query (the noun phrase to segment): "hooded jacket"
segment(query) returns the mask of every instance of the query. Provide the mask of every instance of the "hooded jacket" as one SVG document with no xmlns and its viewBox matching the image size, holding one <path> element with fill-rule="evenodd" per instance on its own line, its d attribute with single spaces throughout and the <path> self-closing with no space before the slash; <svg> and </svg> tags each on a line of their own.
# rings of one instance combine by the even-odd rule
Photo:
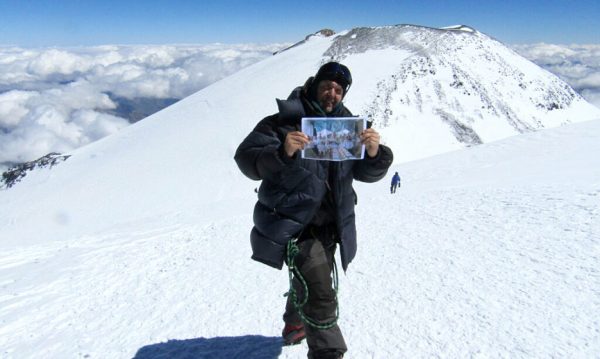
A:
<svg viewBox="0 0 600 359">
<path fill-rule="evenodd" d="M 299 87 L 292 91 L 287 100 L 277 100 L 279 112 L 263 119 L 243 141 L 237 149 L 234 159 L 244 175 L 254 180 L 262 180 L 258 193 L 258 201 L 255 206 L 253 216 L 254 226 L 250 235 L 253 259 L 278 269 L 282 268 L 288 241 L 296 238 L 317 213 L 329 188 L 334 206 L 331 213 L 334 218 L 340 243 L 342 266 L 345 271 L 355 255 L 357 248 L 354 206 L 357 202 L 357 197 L 352 185 L 354 179 L 364 182 L 375 182 L 384 177 L 393 160 L 392 150 L 381 144 L 375 158 L 369 158 L 366 153 L 364 160 L 350 160 L 337 162 L 302 159 L 297 152 L 291 159 L 286 155 L 283 147 L 287 133 L 300 130 L 302 117 L 323 117 L 323 113 L 308 99 L 308 92 L 313 78 L 309 78 L 304 87 Z M 353 115 L 342 103 L 328 116 L 349 117 Z"/>
</svg>

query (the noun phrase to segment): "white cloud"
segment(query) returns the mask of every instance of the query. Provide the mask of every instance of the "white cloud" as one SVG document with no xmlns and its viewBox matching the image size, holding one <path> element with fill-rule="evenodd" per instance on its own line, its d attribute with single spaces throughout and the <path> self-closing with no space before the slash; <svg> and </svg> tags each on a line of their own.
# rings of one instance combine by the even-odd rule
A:
<svg viewBox="0 0 600 359">
<path fill-rule="evenodd" d="M 6 164 L 34 160 L 50 152 L 67 152 L 115 132 L 128 125 L 128 120 L 105 113 L 117 106 L 107 94 L 132 99 L 141 97 L 160 98 L 183 98 L 240 69 L 265 58 L 290 44 L 253 45 L 249 44 L 235 45 L 212 44 L 208 45 L 104 46 L 81 48 L 25 49 L 13 47 L 0 48 L 0 171 L 6 169 Z"/>
<path fill-rule="evenodd" d="M 575 82 L 577 87 L 586 89 L 593 88 L 600 88 L 600 71 L 598 71 L 590 74 L 582 78 L 576 80 Z"/>
<path fill-rule="evenodd" d="M 1 137 L 0 146 L 0 163 L 9 163 L 29 161 L 40 157 L 50 152 L 67 152 L 112 133 L 128 125 L 128 121 L 99 111 L 111 109 L 116 106 L 106 94 L 99 93 L 91 86 L 85 83 L 73 83 L 63 87 L 40 91 L 22 91 L 14 90 L 0 94 L 0 119 Z"/>
<path fill-rule="evenodd" d="M 42 52 L 28 63 L 27 72 L 40 77 L 41 78 L 46 78 L 54 74 L 67 75 L 77 72 L 86 72 L 94 64 L 88 57 L 81 56 L 63 50 L 51 49 Z"/>
<path fill-rule="evenodd" d="M 600 45 L 559 45 L 540 43 L 539 44 L 523 45 L 517 45 L 513 48 L 523 56 L 560 77 L 583 96 L 589 102 L 600 108 Z"/>
<path fill-rule="evenodd" d="M 600 108 L 600 91 L 583 90 L 582 92 L 582 96 L 589 102 L 595 105 L 596 107 Z"/>
<path fill-rule="evenodd" d="M 6 130 L 14 129 L 20 123 L 21 119 L 27 115 L 30 110 L 26 105 L 27 101 L 36 94 L 35 92 L 15 90 L 0 94 L 0 128 L 4 128 Z"/>
</svg>

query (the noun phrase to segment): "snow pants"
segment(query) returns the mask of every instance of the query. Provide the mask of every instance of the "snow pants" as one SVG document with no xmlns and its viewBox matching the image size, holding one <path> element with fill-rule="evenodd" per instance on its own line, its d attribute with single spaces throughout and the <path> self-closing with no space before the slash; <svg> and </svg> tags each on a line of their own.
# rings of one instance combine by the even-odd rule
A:
<svg viewBox="0 0 600 359">
<path fill-rule="evenodd" d="M 308 300 L 303 309 L 305 315 L 320 323 L 327 323 L 335 319 L 337 306 L 336 295 L 332 285 L 332 273 L 334 256 L 336 248 L 335 232 L 324 227 L 308 227 L 298 241 L 299 252 L 295 258 L 295 264 L 307 283 L 308 291 Z M 337 324 L 328 329 L 317 329 L 308 324 L 304 323 L 308 348 L 308 358 L 318 357 L 320 351 L 335 350 L 344 353 L 348 350 L 340 329 Z M 283 318 L 286 323 L 296 325 L 302 323 L 302 319 L 297 312 L 289 296 Z M 303 287 L 298 279 L 294 277 L 293 284 L 300 300 L 304 299 Z"/>
</svg>

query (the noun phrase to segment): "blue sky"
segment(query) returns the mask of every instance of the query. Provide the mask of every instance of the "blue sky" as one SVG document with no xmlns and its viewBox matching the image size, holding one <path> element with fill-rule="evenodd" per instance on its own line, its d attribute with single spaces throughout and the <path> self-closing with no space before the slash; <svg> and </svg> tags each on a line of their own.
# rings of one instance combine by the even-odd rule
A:
<svg viewBox="0 0 600 359">
<path fill-rule="evenodd" d="M 403 24 L 413 24 L 437 27 L 459 24 L 469 25 L 508 44 L 516 44 L 542 42 L 559 44 L 584 43 L 600 43 L 600 0 L 532 0 L 476 1 L 465 0 L 443 1 L 413 0 L 325 1 L 215 0 L 173 0 L 169 1 L 153 0 L 136 1 L 34 0 L 0 0 L 0 45 L 15 45 L 27 47 L 52 46 L 82 46 L 106 44 L 154 44 L 177 43 L 246 43 L 295 42 L 322 28 L 331 28 L 337 32 L 355 27 Z"/>
</svg>

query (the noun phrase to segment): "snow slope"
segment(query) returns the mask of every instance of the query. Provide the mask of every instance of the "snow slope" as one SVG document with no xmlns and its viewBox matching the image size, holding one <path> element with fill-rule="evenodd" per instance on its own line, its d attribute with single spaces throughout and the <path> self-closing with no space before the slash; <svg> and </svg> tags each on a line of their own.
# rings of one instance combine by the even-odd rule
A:
<svg viewBox="0 0 600 359">
<path fill-rule="evenodd" d="M 331 37 L 317 36 L 220 81 L 162 111 L 115 134 L 73 152 L 70 159 L 52 168 L 33 171 L 14 187 L 0 191 L 0 357 L 5 358 L 235 358 L 301 358 L 307 347 L 282 348 L 278 338 L 288 275 L 250 260 L 249 233 L 257 183 L 242 176 L 232 159 L 237 146 L 259 119 L 276 111 L 274 97 L 283 98 L 330 57 L 343 60 L 352 69 L 355 80 L 346 103 L 355 113 L 376 116 L 376 127 L 400 159 L 393 167 L 403 176 L 402 189 L 391 197 L 388 180 L 372 185 L 357 184 L 359 251 L 346 276 L 341 277 L 341 325 L 350 345 L 349 358 L 429 357 L 593 357 L 600 353 L 600 325 L 593 313 L 600 309 L 598 196 L 600 167 L 595 155 L 600 148 L 600 115 L 579 98 L 533 68 L 522 72 L 543 89 L 529 92 L 518 86 L 521 97 L 536 99 L 520 101 L 507 112 L 493 113 L 516 98 L 496 91 L 488 113 L 470 122 L 464 120 L 478 104 L 447 91 L 449 78 L 437 79 L 401 71 L 417 64 L 430 64 L 437 74 L 446 73 L 449 53 L 418 44 L 437 34 L 468 44 L 499 44 L 477 32 L 406 27 L 356 30 Z M 463 89 L 484 78 L 466 70 L 462 64 Z M 416 82 L 422 94 L 420 108 L 400 101 L 416 94 Z M 538 96 L 549 96 L 559 107 L 537 108 Z M 455 97 L 451 102 L 434 99 L 437 80 L 446 98 Z M 483 145 L 474 146 L 460 133 L 477 134 Z M 492 96 L 487 83 L 479 94 Z M 411 161 L 434 153 L 439 155 L 419 161 Z M 504 86 L 505 92 L 517 91 L 514 86 Z M 509 122 L 510 115 L 522 122 Z"/>
<path fill-rule="evenodd" d="M 600 273 L 597 265 L 600 259 L 600 168 L 596 155 L 600 149 L 600 121 L 591 121 L 533 133 L 392 167 L 403 176 L 402 186 L 394 196 L 389 194 L 389 178 L 374 185 L 357 185 L 359 252 L 346 275 L 340 275 L 341 325 L 349 345 L 348 358 L 449 357 L 554 357 L 593 358 L 600 354 Z M 0 262 L 0 357 L 5 358 L 304 358 L 307 346 L 281 347 L 279 336 L 288 275 L 251 260 L 248 239 L 254 197 L 248 190 L 226 205 L 230 215 L 218 218 L 198 216 L 195 224 L 157 225 L 153 218 L 71 240 L 57 240 L 4 250 Z"/>
</svg>

